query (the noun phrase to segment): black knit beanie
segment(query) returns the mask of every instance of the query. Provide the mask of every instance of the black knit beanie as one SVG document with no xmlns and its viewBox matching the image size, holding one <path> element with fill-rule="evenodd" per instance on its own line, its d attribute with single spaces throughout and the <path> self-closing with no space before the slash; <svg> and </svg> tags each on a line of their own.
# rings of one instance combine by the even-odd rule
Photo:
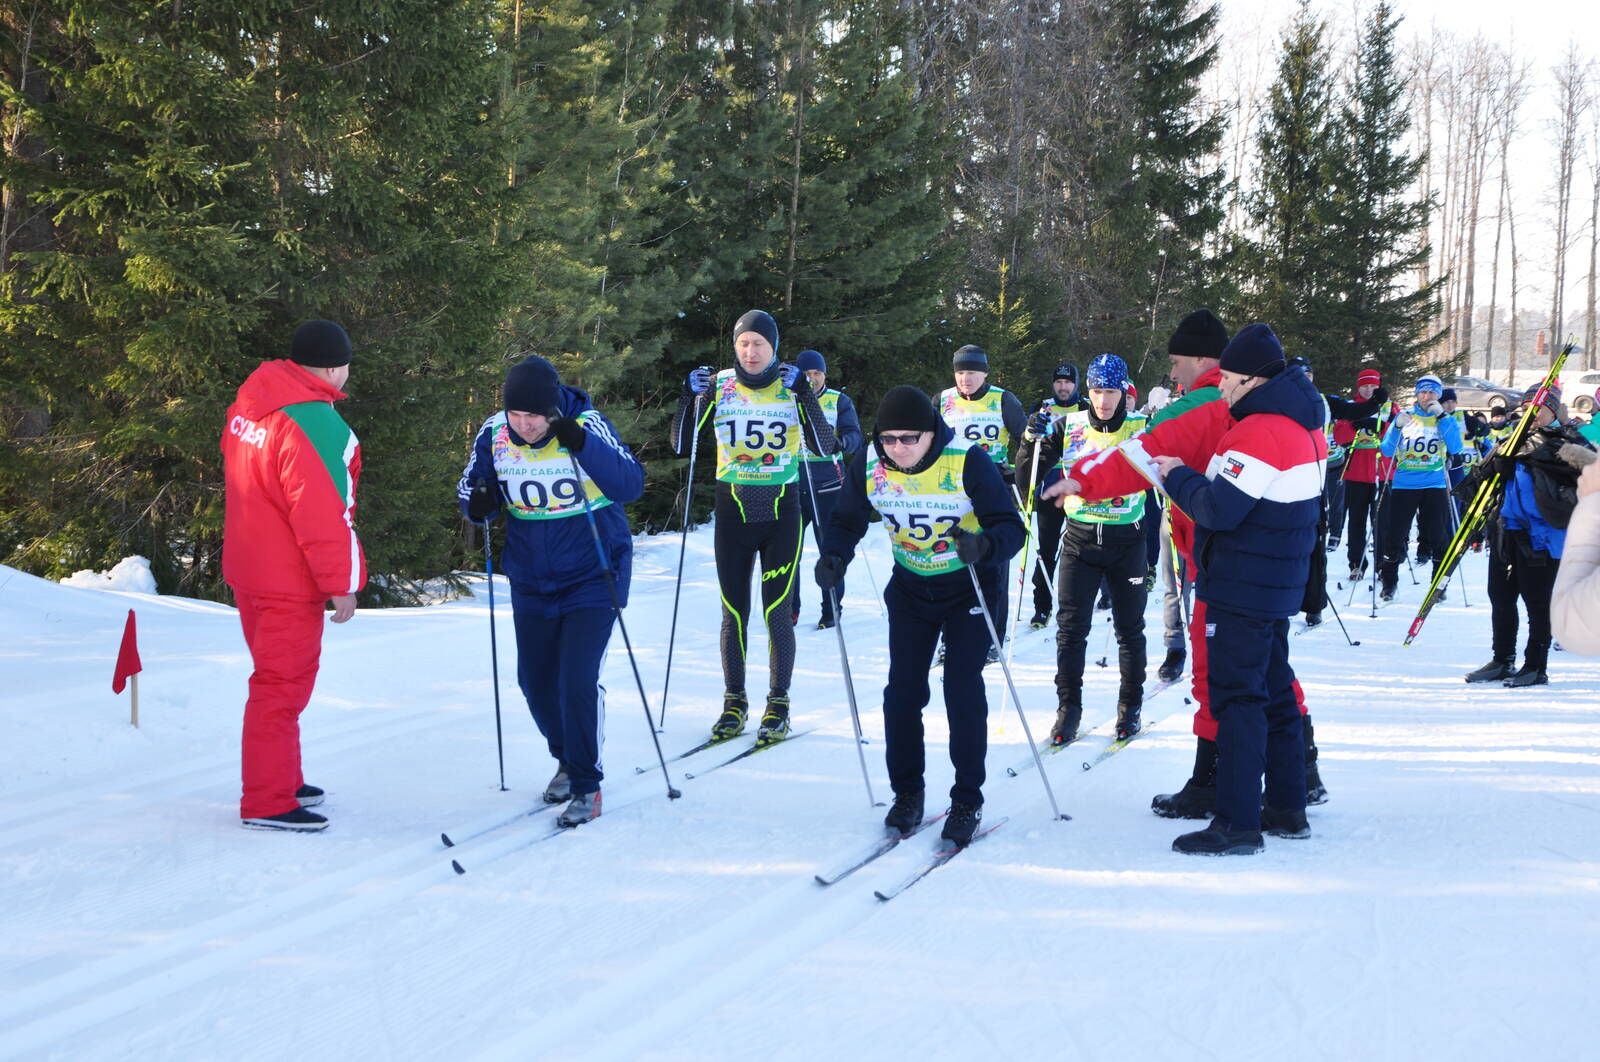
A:
<svg viewBox="0 0 1600 1062">
<path fill-rule="evenodd" d="M 1269 326 L 1263 323 L 1253 323 L 1246 326 L 1228 342 L 1220 357 L 1220 368 L 1228 372 L 1249 376 L 1272 377 L 1286 368 L 1284 353 L 1280 342 Z"/>
<path fill-rule="evenodd" d="M 773 316 L 761 310 L 753 309 L 743 314 L 734 325 L 733 332 L 734 339 L 746 332 L 755 332 L 763 336 L 770 344 L 776 357 L 779 346 L 779 331 Z"/>
<path fill-rule="evenodd" d="M 348 335 L 341 326 L 333 322 L 319 319 L 309 321 L 301 325 L 293 335 L 290 359 L 303 366 L 323 368 L 333 368 L 349 364 L 352 359 L 352 348 Z"/>
<path fill-rule="evenodd" d="M 1208 309 L 1200 309 L 1192 312 L 1182 319 L 1169 339 L 1167 349 L 1170 355 L 1218 359 L 1230 340 L 1229 332 L 1220 320 Z"/>
<path fill-rule="evenodd" d="M 887 431 L 936 431 L 939 425 L 939 418 L 933 403 L 924 392 L 913 386 L 900 384 L 884 394 L 878 408 L 874 428 L 875 434 Z"/>
<path fill-rule="evenodd" d="M 956 351 L 953 357 L 953 370 L 958 371 L 970 371 L 989 372 L 989 363 L 985 351 L 974 345 L 963 345 Z"/>
<path fill-rule="evenodd" d="M 1078 381 L 1078 370 L 1074 364 L 1063 362 L 1055 369 L 1052 380 L 1066 379 L 1076 384 Z"/>
<path fill-rule="evenodd" d="M 555 368 L 546 360 L 538 356 L 531 356 L 509 369 L 504 383 L 502 395 L 504 409 L 547 416 L 559 415 L 561 382 Z"/>
</svg>

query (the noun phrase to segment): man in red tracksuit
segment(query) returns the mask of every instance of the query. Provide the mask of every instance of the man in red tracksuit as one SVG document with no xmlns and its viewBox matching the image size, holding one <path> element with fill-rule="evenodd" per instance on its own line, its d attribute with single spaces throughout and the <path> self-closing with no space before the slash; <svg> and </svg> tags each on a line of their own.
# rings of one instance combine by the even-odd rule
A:
<svg viewBox="0 0 1600 1062">
<path fill-rule="evenodd" d="M 351 342 L 339 324 L 312 320 L 295 331 L 290 358 L 262 362 L 238 390 L 221 441 L 225 472 L 224 578 L 233 590 L 254 666 L 243 723 L 241 820 L 245 827 L 309 832 L 326 828 L 327 818 L 305 809 L 322 802 L 323 790 L 306 784 L 302 775 L 298 718 L 310 699 L 318 668 L 325 606 L 331 602 L 336 624 L 350 620 L 366 576 L 364 555 L 352 523 L 361 457 L 357 438 L 334 409 L 350 372 Z"/>
<path fill-rule="evenodd" d="M 1146 489 L 1156 473 L 1155 458 L 1166 456 L 1181 457 L 1190 468 L 1206 468 L 1219 441 L 1234 423 L 1228 405 L 1215 388 L 1221 374 L 1213 361 L 1191 385 L 1190 392 L 1205 390 L 1209 397 L 1168 418 L 1152 419 L 1152 427 L 1138 438 L 1099 453 L 1075 466 L 1071 476 L 1055 486 L 1057 503 L 1070 492 L 1092 501 Z M 1196 761 L 1191 777 L 1178 792 L 1153 797 L 1152 812 L 1165 818 L 1206 819 L 1214 813 L 1218 725 L 1210 710 L 1205 602 L 1196 600 L 1188 630 L 1192 659 L 1192 693 L 1197 706 L 1192 727 L 1197 739 Z M 1321 804 L 1328 798 L 1317 768 L 1313 731 L 1298 680 L 1292 685 L 1303 719 L 1308 803 Z M 1188 572 L 1196 571 L 1193 549 L 1194 521 L 1177 506 L 1168 506 L 1172 536 Z M 1174 378 L 1185 367 L 1174 361 Z M 1148 470 L 1141 473 L 1135 461 Z"/>
</svg>

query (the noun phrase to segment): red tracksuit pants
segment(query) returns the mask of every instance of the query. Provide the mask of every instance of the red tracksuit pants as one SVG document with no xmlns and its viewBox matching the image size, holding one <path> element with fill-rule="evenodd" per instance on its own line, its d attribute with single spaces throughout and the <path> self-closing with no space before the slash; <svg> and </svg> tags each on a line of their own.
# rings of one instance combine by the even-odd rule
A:
<svg viewBox="0 0 1600 1062">
<path fill-rule="evenodd" d="M 1210 709 L 1208 654 L 1206 632 L 1206 603 L 1195 597 L 1189 632 L 1193 698 L 1197 706 L 1193 723 L 1193 731 L 1198 737 L 1215 742 L 1220 728 Z M 1295 698 L 1302 716 L 1309 715 L 1302 689 L 1297 678 L 1292 683 Z"/>
<path fill-rule="evenodd" d="M 299 807 L 296 793 L 303 784 L 300 745 L 299 716 L 310 700 L 319 666 L 325 600 L 247 594 L 236 591 L 235 595 L 245 640 L 254 660 L 242 731 L 242 819 L 279 815 Z"/>
</svg>

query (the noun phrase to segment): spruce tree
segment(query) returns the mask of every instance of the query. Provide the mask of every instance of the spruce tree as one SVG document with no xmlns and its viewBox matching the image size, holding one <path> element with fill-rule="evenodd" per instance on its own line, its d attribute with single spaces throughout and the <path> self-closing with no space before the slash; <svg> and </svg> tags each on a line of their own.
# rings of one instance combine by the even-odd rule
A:
<svg viewBox="0 0 1600 1062">
<path fill-rule="evenodd" d="M 1262 320 L 1274 327 L 1290 356 L 1304 355 L 1321 362 L 1340 320 L 1342 300 L 1329 261 L 1338 254 L 1330 214 L 1338 142 L 1333 119 L 1333 85 L 1327 66 L 1324 25 L 1304 0 L 1284 36 L 1276 79 L 1269 90 L 1268 107 L 1256 136 L 1256 185 L 1245 202 L 1252 229 L 1242 256 L 1244 317 Z"/>
<path fill-rule="evenodd" d="M 1406 103 L 1407 84 L 1395 56 L 1395 36 L 1400 20 L 1387 0 L 1379 0 L 1361 28 L 1352 83 L 1338 125 L 1340 148 L 1334 155 L 1331 236 L 1340 300 L 1339 343 L 1326 345 L 1319 352 L 1341 380 L 1351 380 L 1362 365 L 1372 362 L 1391 380 L 1412 370 L 1419 356 L 1440 338 L 1429 329 L 1436 318 L 1442 279 L 1417 288 L 1413 280 L 1428 256 L 1426 204 L 1412 192 L 1424 160 L 1406 150 L 1405 141 L 1411 122 Z"/>
</svg>

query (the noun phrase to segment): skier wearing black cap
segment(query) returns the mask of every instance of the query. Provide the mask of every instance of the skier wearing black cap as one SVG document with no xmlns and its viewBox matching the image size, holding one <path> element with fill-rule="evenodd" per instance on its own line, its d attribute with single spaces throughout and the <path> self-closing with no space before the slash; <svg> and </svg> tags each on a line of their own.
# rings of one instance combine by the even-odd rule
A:
<svg viewBox="0 0 1600 1062">
<path fill-rule="evenodd" d="M 822 587 L 837 585 L 869 525 L 871 510 L 879 512 L 891 539 L 895 567 L 884 594 L 889 620 L 889 674 L 884 696 L 886 760 L 895 799 L 885 823 L 907 833 L 923 821 L 925 752 L 922 713 L 930 698 L 930 666 L 941 634 L 946 648 L 944 695 L 955 776 L 943 837 L 961 845 L 970 841 L 982 815 L 987 706 L 982 667 L 991 639 L 967 567 L 973 568 L 991 613 L 998 598 L 1007 560 L 1021 547 L 1024 527 L 996 466 L 977 443 L 960 440 L 919 389 L 903 385 L 887 391 L 878 409 L 872 441 L 848 466 L 843 494 L 825 533 L 815 578 Z"/>
<path fill-rule="evenodd" d="M 688 376 L 672 425 L 672 444 L 678 456 L 688 456 L 695 431 L 710 422 L 717 445 L 714 546 L 722 602 L 721 655 L 725 686 L 723 711 L 711 730 L 713 739 L 726 740 L 743 732 L 747 721 L 746 666 L 751 574 L 759 555 L 762 605 L 769 640 L 769 695 L 758 729 L 758 742 L 780 741 L 790 732 L 788 690 L 794 662 L 794 621 L 791 601 L 799 560 L 801 528 L 800 493 L 804 492 L 801 439 L 813 454 L 831 455 L 838 449 L 834 432 L 799 367 L 778 361 L 779 332 L 775 320 L 762 310 L 750 310 L 733 327 L 735 366 L 714 374 L 707 368 L 694 369 Z M 706 396 L 698 422 L 694 418 L 696 396 Z"/>
<path fill-rule="evenodd" d="M 1141 491 L 1089 503 L 1074 495 L 1049 506 L 1066 517 L 1062 534 L 1057 665 L 1058 713 L 1049 740 L 1056 745 L 1071 743 L 1077 736 L 1082 714 L 1082 684 L 1087 639 L 1093 620 L 1095 598 L 1103 583 L 1109 586 L 1113 623 L 1119 646 L 1120 685 L 1117 706 L 1117 738 L 1127 738 L 1138 732 L 1147 661 L 1143 614 L 1148 594 L 1145 520 L 1155 516 L 1146 509 L 1146 492 Z M 1059 459 L 1046 481 L 1046 492 L 1080 461 L 1141 434 L 1147 418 L 1126 410 L 1127 365 L 1119 356 L 1107 353 L 1096 356 L 1085 371 L 1090 408 L 1068 414 L 1054 429 Z"/>
<path fill-rule="evenodd" d="M 997 465 L 1005 483 L 1015 488 L 1014 469 L 1011 458 L 1018 452 L 1026 426 L 1027 417 L 1016 394 L 988 383 L 989 365 L 986 351 L 970 343 L 958 349 L 953 356 L 954 385 L 940 393 L 937 403 L 939 414 L 962 444 L 977 444 Z M 1009 581 L 1002 580 L 998 602 L 993 606 L 996 625 L 1004 639 L 1009 605 Z M 1000 649 L 996 645 L 987 656 L 988 663 L 998 660 Z"/>
<path fill-rule="evenodd" d="M 805 349 L 796 357 L 795 364 L 808 381 L 820 407 L 838 441 L 840 453 L 833 455 L 816 455 L 802 442 L 802 456 L 815 493 L 815 513 L 813 509 L 812 491 L 803 482 L 799 491 L 802 517 L 802 538 L 806 524 L 815 527 L 814 537 L 818 542 L 837 501 L 842 483 L 841 454 L 845 461 L 861 448 L 863 439 L 860 423 L 851 399 L 841 391 L 827 387 L 827 364 L 822 354 L 814 349 Z M 833 595 L 822 593 L 821 615 L 816 629 L 828 629 L 835 626 L 834 601 L 843 602 L 845 588 L 841 582 Z M 800 616 L 802 579 L 795 581 L 792 613 L 797 624 Z"/>
<path fill-rule="evenodd" d="M 563 384 L 551 363 L 535 355 L 510 368 L 503 386 L 502 408 L 483 423 L 457 489 L 462 511 L 473 523 L 485 523 L 503 511 L 509 516 L 501 567 L 509 579 L 518 652 L 516 673 L 531 714 L 558 766 L 543 795 L 547 803 L 569 802 L 557 822 L 574 827 L 600 816 L 604 709 L 599 674 L 616 615 L 589 525 L 589 513 L 604 544 L 622 603 L 626 603 L 631 573 L 632 539 L 623 505 L 638 499 L 644 486 L 644 469 L 583 390 Z"/>
<path fill-rule="evenodd" d="M 1047 626 L 1055 606 L 1055 571 L 1064 517 L 1058 506 L 1037 504 L 1037 495 L 1049 473 L 1060 460 L 1061 435 L 1052 430 L 1067 414 L 1087 409 L 1087 405 L 1078 387 L 1078 371 L 1075 365 L 1064 361 L 1054 371 L 1051 395 L 1042 400 L 1028 419 L 1017 459 L 1017 468 L 1038 471 L 1031 486 L 1034 493 L 1033 509 L 1037 517 L 1037 540 L 1035 546 L 1040 564 L 1032 569 L 1034 612 L 1029 626 L 1037 630 Z"/>
</svg>

